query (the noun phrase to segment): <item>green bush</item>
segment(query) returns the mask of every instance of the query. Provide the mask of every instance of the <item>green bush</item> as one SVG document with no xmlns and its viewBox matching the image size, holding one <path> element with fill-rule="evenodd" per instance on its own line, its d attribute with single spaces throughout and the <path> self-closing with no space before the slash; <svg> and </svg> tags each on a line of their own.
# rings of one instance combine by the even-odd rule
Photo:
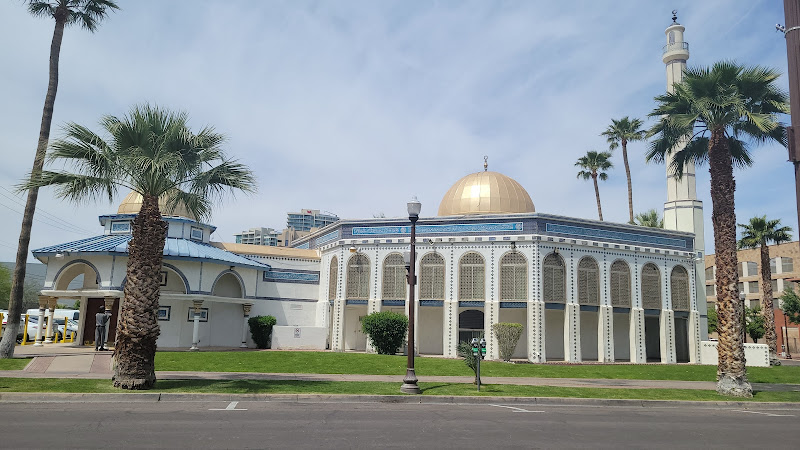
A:
<svg viewBox="0 0 800 450">
<path fill-rule="evenodd" d="M 523 325 L 516 323 L 495 323 L 492 327 L 494 333 L 498 340 L 500 357 L 504 361 L 510 361 L 513 355 L 516 346 L 523 332 Z"/>
<path fill-rule="evenodd" d="M 263 349 L 270 348 L 271 344 L 271 335 L 273 326 L 276 324 L 276 319 L 272 316 L 257 316 L 249 318 L 248 323 L 253 341 L 254 341 L 259 349 Z"/>
<path fill-rule="evenodd" d="M 402 314 L 390 311 L 383 311 L 369 314 L 362 319 L 362 331 L 367 335 L 379 354 L 387 354 L 391 355 L 395 354 L 404 341 L 408 327 L 408 318 Z"/>
</svg>

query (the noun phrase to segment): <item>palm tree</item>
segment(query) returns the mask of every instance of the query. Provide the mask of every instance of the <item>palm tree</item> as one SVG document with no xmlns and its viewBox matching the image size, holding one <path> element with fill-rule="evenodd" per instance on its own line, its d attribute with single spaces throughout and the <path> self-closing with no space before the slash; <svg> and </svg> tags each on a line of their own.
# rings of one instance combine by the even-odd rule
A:
<svg viewBox="0 0 800 450">
<path fill-rule="evenodd" d="M 637 225 L 656 228 L 664 228 L 664 222 L 663 218 L 660 218 L 658 213 L 656 209 L 651 209 L 646 211 L 635 216 L 635 221 Z"/>
<path fill-rule="evenodd" d="M 619 120 L 612 119 L 612 124 L 600 135 L 606 137 L 609 145 L 609 149 L 613 150 L 620 146 L 622 147 L 623 160 L 627 179 L 629 212 L 629 222 L 634 224 L 634 219 L 632 193 L 632 185 L 630 171 L 627 154 L 627 146 L 628 142 L 643 140 L 645 139 L 646 131 L 641 129 L 643 122 L 637 118 L 631 119 L 627 116 Z"/>
<path fill-rule="evenodd" d="M 749 224 L 737 224 L 742 230 L 742 235 L 738 243 L 738 248 L 760 248 L 761 293 L 762 293 L 761 309 L 764 319 L 765 339 L 769 348 L 770 365 L 780 364 L 777 357 L 777 336 L 775 330 L 775 323 L 773 303 L 773 293 L 771 283 L 771 274 L 768 244 L 772 243 L 777 244 L 790 241 L 792 228 L 785 226 L 779 228 L 780 220 L 767 220 L 766 216 L 750 218 Z"/>
<path fill-rule="evenodd" d="M 760 67 L 745 67 L 732 62 L 718 62 L 710 68 L 686 69 L 683 81 L 672 86 L 675 91 L 656 97 L 657 106 L 649 116 L 660 118 L 649 134 L 656 137 L 646 155 L 648 161 L 663 162 L 671 160 L 670 167 L 676 176 L 682 177 L 685 164 L 709 162 L 709 168 L 713 210 L 712 217 L 717 273 L 716 281 L 719 322 L 718 363 L 718 392 L 725 395 L 751 397 L 753 389 L 747 379 L 742 338 L 742 305 L 738 298 L 737 256 L 733 166 L 746 167 L 752 164 L 748 143 L 758 144 L 773 140 L 786 146 L 786 131 L 777 120 L 777 113 L 788 113 L 787 96 L 775 85 L 779 74 L 771 69 Z"/>
<path fill-rule="evenodd" d="M 112 0 L 64 0 L 42 1 L 28 0 L 28 11 L 36 17 L 48 17 L 54 19 L 55 27 L 51 43 L 49 65 L 49 81 L 42 116 L 38 141 L 31 175 L 32 179 L 38 176 L 43 167 L 49 138 L 58 83 L 59 58 L 64 29 L 69 25 L 77 24 L 93 33 L 109 12 L 119 8 Z M 13 357 L 17 332 L 20 325 L 26 268 L 33 218 L 38 197 L 38 187 L 29 189 L 23 215 L 10 298 L 8 323 L 0 345 L 0 359 Z"/>
<path fill-rule="evenodd" d="M 583 168 L 577 175 L 578 178 L 589 179 L 590 177 L 593 181 L 598 211 L 599 220 L 603 220 L 598 184 L 597 181 L 598 177 L 602 180 L 607 180 L 607 175 L 604 171 L 612 168 L 612 163 L 608 160 L 612 155 L 608 152 L 604 152 L 588 151 L 586 155 L 578 159 L 574 165 Z"/>
<path fill-rule="evenodd" d="M 114 386 L 126 389 L 148 389 L 155 383 L 154 360 L 159 329 L 156 313 L 158 308 L 160 273 L 167 226 L 161 217 L 158 200 L 166 197 L 166 214 L 182 204 L 200 220 L 209 217 L 212 200 L 218 200 L 227 191 L 237 189 L 248 192 L 254 190 L 254 177 L 248 168 L 227 158 L 221 148 L 225 138 L 208 126 L 196 133 L 188 129 L 186 113 L 169 111 L 149 105 L 134 106 L 126 117 L 105 116 L 100 122 L 108 138 L 104 138 L 85 127 L 74 123 L 66 124 L 64 137 L 53 142 L 49 157 L 51 161 L 62 161 L 75 171 L 43 171 L 40 177 L 32 179 L 26 187 L 56 186 L 58 197 L 76 202 L 106 197 L 111 200 L 120 186 L 142 194 L 142 207 L 133 222 L 127 267 L 127 278 L 118 321 L 115 359 Z"/>
</svg>

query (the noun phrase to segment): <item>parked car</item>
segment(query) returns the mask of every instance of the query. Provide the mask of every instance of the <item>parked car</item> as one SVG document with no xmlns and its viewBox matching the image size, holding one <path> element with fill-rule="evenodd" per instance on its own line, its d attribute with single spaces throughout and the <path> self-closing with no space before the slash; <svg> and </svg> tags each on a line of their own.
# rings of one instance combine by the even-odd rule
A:
<svg viewBox="0 0 800 450">
<path fill-rule="evenodd" d="M 28 342 L 35 340 L 36 334 L 39 326 L 38 321 L 38 316 L 28 316 L 27 339 Z M 63 326 L 57 328 L 54 333 L 60 341 L 63 337 Z M 19 332 L 17 336 L 17 342 L 22 342 L 24 336 L 22 332 Z M 42 330 L 42 335 L 45 336 L 46 328 Z M 24 315 L 21 319 L 22 323 L 24 323 Z M 46 327 L 46 321 L 44 326 Z"/>
</svg>

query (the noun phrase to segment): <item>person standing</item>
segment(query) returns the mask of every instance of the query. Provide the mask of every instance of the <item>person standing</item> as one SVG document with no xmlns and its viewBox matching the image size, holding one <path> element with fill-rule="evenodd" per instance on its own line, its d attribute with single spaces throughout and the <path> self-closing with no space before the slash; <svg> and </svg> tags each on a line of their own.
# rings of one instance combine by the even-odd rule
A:
<svg viewBox="0 0 800 450">
<path fill-rule="evenodd" d="M 110 314 L 109 314 L 104 306 L 101 306 L 98 313 L 96 315 L 95 347 L 95 351 L 104 351 L 108 350 L 104 347 L 105 342 L 106 330 L 106 326 L 110 318 Z"/>
</svg>

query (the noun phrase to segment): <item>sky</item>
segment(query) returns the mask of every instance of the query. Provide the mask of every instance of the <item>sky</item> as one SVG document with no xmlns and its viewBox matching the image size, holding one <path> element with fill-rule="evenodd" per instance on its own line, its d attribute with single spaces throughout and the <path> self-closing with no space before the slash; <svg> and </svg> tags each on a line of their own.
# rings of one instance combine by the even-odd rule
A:
<svg viewBox="0 0 800 450">
<path fill-rule="evenodd" d="M 406 202 L 415 194 L 422 203 L 422 217 L 435 216 L 442 197 L 455 180 L 481 169 L 486 154 L 490 169 L 514 178 L 528 191 L 538 212 L 593 219 L 598 217 L 592 183 L 578 178 L 575 162 L 589 150 L 608 150 L 601 132 L 615 119 L 627 116 L 646 119 L 655 106 L 653 98 L 666 90 L 665 67 L 660 57 L 674 8 L 690 46 L 689 66 L 706 66 L 723 59 L 787 70 L 785 39 L 774 27 L 784 19 L 781 2 L 771 0 L 577 1 L 373 1 L 116 0 L 120 7 L 93 34 L 74 26 L 65 30 L 61 52 L 59 82 L 51 138 L 60 137 L 63 125 L 71 121 L 98 130 L 102 115 L 124 116 L 132 106 L 146 102 L 189 113 L 194 130 L 209 125 L 227 136 L 226 154 L 250 167 L 257 177 L 258 192 L 231 196 L 215 206 L 210 222 L 218 227 L 211 240 L 233 242 L 235 233 L 254 227 L 285 228 L 287 212 L 317 208 L 349 219 L 406 216 Z M 22 0 L 0 0 L 0 261 L 14 261 L 25 199 L 14 190 L 32 167 L 47 84 L 52 20 L 31 17 Z M 735 172 L 737 222 L 762 214 L 797 229 L 793 170 L 784 148 L 773 144 L 755 147 L 753 167 Z M 101 235 L 97 216 L 114 212 L 127 191 L 121 189 L 114 201 L 74 204 L 58 199 L 51 187 L 40 190 L 30 249 Z M 646 142 L 629 144 L 635 212 L 662 208 L 666 199 L 665 166 L 645 163 Z M 627 190 L 621 150 L 615 150 L 608 180 L 599 185 L 605 221 L 627 222 Z M 705 209 L 706 253 L 714 253 L 708 169 L 697 168 L 697 190 Z M 789 90 L 785 74 L 778 85 Z"/>
</svg>

